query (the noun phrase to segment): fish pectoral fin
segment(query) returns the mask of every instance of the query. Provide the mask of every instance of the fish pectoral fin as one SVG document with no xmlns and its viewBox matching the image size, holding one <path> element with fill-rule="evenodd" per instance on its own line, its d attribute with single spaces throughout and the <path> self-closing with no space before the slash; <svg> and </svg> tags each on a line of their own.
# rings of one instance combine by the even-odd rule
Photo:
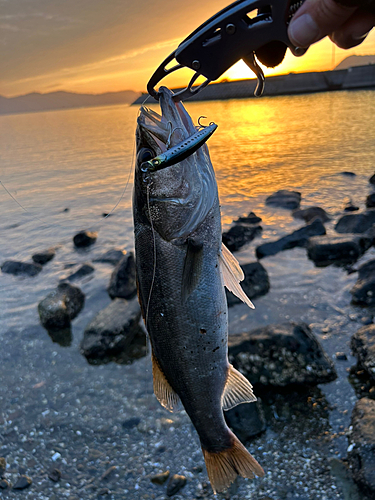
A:
<svg viewBox="0 0 375 500">
<path fill-rule="evenodd" d="M 197 286 L 201 275 L 203 260 L 203 243 L 194 239 L 190 238 L 187 241 L 187 250 L 184 263 L 182 282 L 182 288 L 181 293 L 182 303 L 184 303 Z"/>
<path fill-rule="evenodd" d="M 152 363 L 153 381 L 153 385 L 154 393 L 160 404 L 170 412 L 177 412 L 184 408 L 183 407 L 180 399 L 176 392 L 172 389 L 160 367 L 159 362 L 152 351 Z"/>
<path fill-rule="evenodd" d="M 250 382 L 237 370 L 231 365 L 229 365 L 228 370 L 227 378 L 222 398 L 222 406 L 225 411 L 230 409 L 242 403 L 246 403 L 255 402 L 257 399 L 252 390 L 252 386 Z"/>
<path fill-rule="evenodd" d="M 242 270 L 237 260 L 229 250 L 223 243 L 222 245 L 221 251 L 219 255 L 219 259 L 225 287 L 251 308 L 254 309 L 255 307 L 242 288 L 239 281 L 243 281 L 244 275 Z"/>
<path fill-rule="evenodd" d="M 264 472 L 262 468 L 256 460 L 247 450 L 233 433 L 231 433 L 232 441 L 232 447 L 219 451 L 208 451 L 202 444 L 202 449 L 210 482 L 214 492 L 221 492 L 228 488 L 234 481 L 238 475 L 247 478 L 253 478 L 256 476 L 260 477 L 264 476 Z"/>
</svg>

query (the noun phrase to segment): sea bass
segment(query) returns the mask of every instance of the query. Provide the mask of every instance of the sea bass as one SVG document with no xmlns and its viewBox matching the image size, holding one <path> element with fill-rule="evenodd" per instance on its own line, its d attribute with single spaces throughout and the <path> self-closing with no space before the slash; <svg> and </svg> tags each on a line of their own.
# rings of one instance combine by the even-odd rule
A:
<svg viewBox="0 0 375 500">
<path fill-rule="evenodd" d="M 189 115 L 181 103 L 175 103 L 169 90 L 162 86 L 159 93 L 162 116 L 142 106 L 138 119 L 136 135 L 137 149 L 133 201 L 137 281 L 139 298 L 152 349 L 154 392 L 160 403 L 170 411 L 186 410 L 199 436 L 209 478 L 214 492 L 226 489 L 238 475 L 251 478 L 265 474 L 261 467 L 226 425 L 223 412 L 239 404 L 256 400 L 250 382 L 229 364 L 227 354 L 228 320 L 224 284 L 245 302 L 253 306 L 238 284 L 244 276 L 238 263 L 221 241 L 221 223 L 217 185 L 207 146 L 205 144 L 192 155 L 176 164 L 154 172 L 143 171 L 141 165 L 196 133 L 196 129 Z"/>
</svg>

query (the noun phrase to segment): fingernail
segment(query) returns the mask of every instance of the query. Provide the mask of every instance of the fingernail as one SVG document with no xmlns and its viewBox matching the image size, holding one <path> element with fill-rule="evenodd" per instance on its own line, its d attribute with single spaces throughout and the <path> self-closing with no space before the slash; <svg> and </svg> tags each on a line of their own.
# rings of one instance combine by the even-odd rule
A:
<svg viewBox="0 0 375 500">
<path fill-rule="evenodd" d="M 315 42 L 319 39 L 320 35 L 320 30 L 317 24 L 309 14 L 304 14 L 299 17 L 291 21 L 289 29 L 289 36 L 292 42 L 295 45 L 299 47 L 306 47 Z"/>
</svg>

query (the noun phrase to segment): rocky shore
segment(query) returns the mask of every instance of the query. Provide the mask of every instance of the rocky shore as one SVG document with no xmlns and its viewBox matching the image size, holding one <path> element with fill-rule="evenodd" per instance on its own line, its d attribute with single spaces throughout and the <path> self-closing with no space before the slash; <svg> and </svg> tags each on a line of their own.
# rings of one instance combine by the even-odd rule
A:
<svg viewBox="0 0 375 500">
<path fill-rule="evenodd" d="M 245 274 L 244 289 L 257 306 L 253 316 L 231 293 L 227 294 L 230 311 L 229 360 L 253 383 L 258 403 L 241 405 L 226 413 L 227 422 L 266 469 L 265 479 L 238 481 L 220 498 L 264 500 L 369 500 L 375 496 L 375 349 L 375 326 L 373 322 L 375 299 L 375 261 L 372 251 L 375 240 L 375 217 L 370 198 L 365 199 L 366 209 L 359 213 L 328 213 L 320 207 L 305 207 L 303 193 L 283 190 L 267 197 L 265 205 L 304 225 L 274 240 L 261 241 L 265 223 L 254 212 L 240 216 L 223 235 L 223 241 L 234 253 L 251 244 L 254 248 L 254 261 L 241 263 Z M 41 323 L 22 330 L 9 331 L 3 338 L 0 358 L 5 377 L 0 386 L 0 494 L 7 498 L 60 499 L 77 500 L 82 498 L 187 499 L 215 498 L 209 486 L 197 437 L 185 412 L 170 415 L 154 399 L 146 336 L 136 295 L 134 254 L 116 247 L 91 257 L 94 248 L 100 244 L 100 235 L 92 231 L 82 231 L 73 236 L 72 253 L 85 250 L 86 263 L 76 266 L 36 305 Z M 298 259 L 346 284 L 345 303 L 319 303 L 319 291 L 311 292 L 305 306 L 301 289 L 276 281 L 275 264 L 279 271 L 286 265 L 288 252 L 298 252 Z M 36 280 L 57 256 L 57 247 L 32 255 L 31 262 L 8 261 L 1 263 L 2 273 L 14 275 L 14 280 Z M 107 266 L 107 288 L 85 293 L 85 283 L 95 283 L 98 266 Z M 279 305 L 286 304 L 287 314 L 282 318 Z M 19 355 L 15 357 L 11 345 L 20 345 Z M 19 377 L 18 384 L 10 384 L 14 377 Z"/>
</svg>

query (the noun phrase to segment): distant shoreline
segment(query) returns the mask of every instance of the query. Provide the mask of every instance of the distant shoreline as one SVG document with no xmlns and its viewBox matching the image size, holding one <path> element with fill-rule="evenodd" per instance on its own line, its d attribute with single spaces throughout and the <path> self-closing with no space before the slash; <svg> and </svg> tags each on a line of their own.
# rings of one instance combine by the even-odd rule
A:
<svg viewBox="0 0 375 500">
<path fill-rule="evenodd" d="M 366 64 L 368 65 L 358 66 L 330 71 L 302 73 L 291 73 L 287 75 L 282 75 L 267 77 L 265 87 L 264 96 L 296 95 L 300 94 L 344 90 L 375 89 L 375 64 Z M 254 97 L 254 92 L 256 84 L 256 78 L 236 81 L 213 83 L 197 94 L 189 98 L 189 102 L 196 101 L 221 100 L 247 98 Z M 143 103 L 147 94 L 143 94 L 132 103 L 135 105 L 139 105 Z M 157 102 L 149 96 L 148 103 L 153 103 Z M 181 89 L 174 89 L 177 91 Z"/>
</svg>

